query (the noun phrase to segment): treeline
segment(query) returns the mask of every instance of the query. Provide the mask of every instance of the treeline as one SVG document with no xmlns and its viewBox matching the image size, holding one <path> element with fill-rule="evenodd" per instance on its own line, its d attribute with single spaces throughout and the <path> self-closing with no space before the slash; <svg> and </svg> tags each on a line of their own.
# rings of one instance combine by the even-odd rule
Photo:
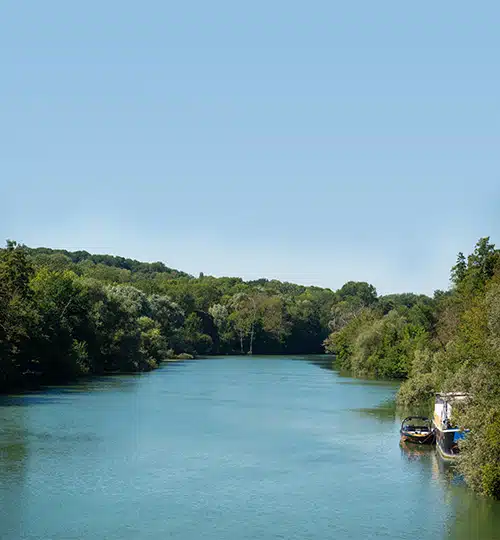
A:
<svg viewBox="0 0 500 540">
<path fill-rule="evenodd" d="M 103 254 L 92 254 L 86 251 L 78 251 L 72 252 L 60 249 L 56 250 L 48 248 L 29 248 L 24 246 L 25 251 L 35 261 L 38 266 L 46 266 L 54 270 L 70 269 L 80 274 L 85 273 L 92 276 L 118 282 L 125 282 L 133 280 L 138 281 L 149 278 L 154 274 L 162 274 L 171 278 L 182 277 L 190 277 L 186 273 L 170 268 L 161 262 L 147 263 L 127 258 Z"/>
<path fill-rule="evenodd" d="M 238 278 L 217 278 L 201 275 L 197 278 L 169 268 L 161 263 L 144 263 L 120 257 L 39 248 L 31 249 L 9 241 L 5 249 L 0 250 L 0 392 L 41 384 L 67 381 L 82 375 L 151 370 L 165 359 L 183 355 L 284 353 L 289 354 L 321 353 L 328 330 L 330 311 L 335 295 L 331 290 L 266 280 L 246 282 Z"/>
<path fill-rule="evenodd" d="M 10 240 L 0 252 L 0 392 L 48 383 L 69 381 L 83 375 L 152 370 L 167 358 L 214 354 L 293 354 L 334 353 L 336 364 L 356 374 L 403 379 L 397 400 L 407 407 L 431 399 L 436 391 L 464 391 L 472 397 L 460 417 L 461 424 L 472 430 L 463 447 L 459 466 L 472 488 L 500 498 L 500 252 L 484 237 L 467 258 L 461 253 L 451 273 L 452 285 L 449 291 L 436 291 L 432 298 L 409 293 L 379 296 L 372 284 L 350 281 L 337 291 L 264 279 L 246 282 L 239 278 L 194 277 L 159 263 L 145 263 L 120 257 L 20 246 Z"/>
<path fill-rule="evenodd" d="M 470 399 L 460 412 L 459 423 L 472 431 L 463 444 L 459 467 L 469 484 L 477 491 L 500 498 L 500 253 L 488 238 L 481 238 L 467 259 L 461 252 L 451 272 L 452 286 L 448 292 L 436 291 L 433 298 L 408 294 L 383 297 L 350 298 L 333 307 L 332 333 L 325 342 L 327 351 L 337 354 L 337 363 L 357 374 L 406 379 L 399 390 L 398 402 L 406 408 L 429 401 L 437 391 L 457 391 L 469 393 Z"/>
</svg>

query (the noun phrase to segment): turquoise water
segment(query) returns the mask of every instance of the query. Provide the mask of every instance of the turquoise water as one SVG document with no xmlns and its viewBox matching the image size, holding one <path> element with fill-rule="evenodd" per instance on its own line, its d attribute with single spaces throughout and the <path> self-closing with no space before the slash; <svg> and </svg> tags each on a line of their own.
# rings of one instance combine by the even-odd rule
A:
<svg viewBox="0 0 500 540">
<path fill-rule="evenodd" d="M 400 449 L 398 433 L 399 421 L 389 403 L 398 387 L 391 383 L 351 379 L 321 367 L 319 360 L 276 358 L 219 358 L 172 364 L 145 375 L 112 377 L 28 395 L 0 397 L 0 536 L 1 540 L 38 539 L 161 540 L 170 538 L 219 540 L 272 539 L 486 539 L 500 538 L 500 506 L 473 496 L 432 451 Z"/>
</svg>

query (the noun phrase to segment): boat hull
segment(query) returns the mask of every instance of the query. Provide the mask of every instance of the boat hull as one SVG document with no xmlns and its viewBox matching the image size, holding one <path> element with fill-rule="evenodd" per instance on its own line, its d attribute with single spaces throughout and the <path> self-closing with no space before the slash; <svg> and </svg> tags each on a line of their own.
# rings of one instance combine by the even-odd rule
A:
<svg viewBox="0 0 500 540">
<path fill-rule="evenodd" d="M 458 445 L 455 439 L 455 432 L 443 431 L 437 428 L 436 431 L 436 445 L 439 452 L 442 458 L 449 460 L 453 460 L 457 458 L 459 454 L 459 450 Z"/>
<path fill-rule="evenodd" d="M 401 441 L 406 443 L 410 443 L 422 445 L 432 445 L 435 441 L 435 435 L 433 431 L 426 433 L 416 433 L 401 431 Z"/>
</svg>

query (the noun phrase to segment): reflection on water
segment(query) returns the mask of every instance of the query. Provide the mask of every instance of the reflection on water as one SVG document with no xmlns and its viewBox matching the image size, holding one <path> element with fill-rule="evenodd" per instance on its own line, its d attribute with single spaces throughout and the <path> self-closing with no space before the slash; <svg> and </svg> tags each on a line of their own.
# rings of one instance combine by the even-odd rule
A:
<svg viewBox="0 0 500 540">
<path fill-rule="evenodd" d="M 0 536 L 8 538 L 22 538 L 21 532 L 23 496 L 28 456 L 28 448 L 24 415 L 26 410 L 20 408 L 13 411 L 9 410 L 7 414 L 2 414 L 6 411 L 0 406 Z"/>
<path fill-rule="evenodd" d="M 374 407 L 359 408 L 355 409 L 351 409 L 351 411 L 356 412 L 360 414 L 381 422 L 389 422 L 393 423 L 398 417 L 398 412 L 395 399 L 393 397 L 389 399 L 385 400 L 378 405 Z"/>
<path fill-rule="evenodd" d="M 454 466 L 444 462 L 431 446 L 399 445 L 399 434 L 402 412 L 396 409 L 394 398 L 398 385 L 391 382 L 353 379 L 332 371 L 329 357 L 275 358 L 220 358 L 170 365 L 146 375 L 91 379 L 78 384 L 26 395 L 0 398 L 0 539 L 7 540 L 69 539 L 148 540 L 205 538 L 209 540 L 343 539 L 500 540 L 500 505 L 474 496 L 455 473 Z"/>
<path fill-rule="evenodd" d="M 419 445 L 408 443 L 400 443 L 401 455 L 406 462 L 420 471 L 422 480 L 427 477 L 442 490 L 443 511 L 446 516 L 445 532 L 442 540 L 500 540 L 500 502 L 490 500 L 474 494 L 467 487 L 462 477 L 457 473 L 455 463 L 443 460 L 433 445 Z"/>
<path fill-rule="evenodd" d="M 454 518 L 450 523 L 447 531 L 446 540 L 467 540 L 476 539 L 481 540 L 486 539 L 496 540 L 500 539 L 500 521 L 499 517 L 500 507 L 500 503 L 470 494 L 464 497 L 462 489 L 455 488 L 451 488 L 448 499 L 454 509 Z"/>
<path fill-rule="evenodd" d="M 401 455 L 403 459 L 409 463 L 416 462 L 416 465 L 421 469 L 423 473 L 427 475 L 443 487 L 448 487 L 453 484 L 465 487 L 463 480 L 457 473 L 454 463 L 442 459 L 436 449 L 435 445 L 420 445 L 409 442 L 400 442 Z"/>
<path fill-rule="evenodd" d="M 22 395 L 0 396 L 0 407 L 28 407 L 36 405 L 51 404 L 62 403 L 62 399 L 56 396 L 52 396 L 48 394 L 40 393 L 41 394 L 33 393 L 28 393 L 30 394 Z"/>
<path fill-rule="evenodd" d="M 421 445 L 403 442 L 400 442 L 401 454 L 402 457 L 410 462 L 413 461 L 429 461 L 434 464 L 434 459 L 436 455 L 435 447 L 432 445 Z"/>
<path fill-rule="evenodd" d="M 334 367 L 333 362 L 335 357 L 331 355 L 304 355 L 306 356 L 301 356 L 295 357 L 299 360 L 306 361 L 311 364 L 326 370 L 329 371 L 333 371 Z"/>
</svg>

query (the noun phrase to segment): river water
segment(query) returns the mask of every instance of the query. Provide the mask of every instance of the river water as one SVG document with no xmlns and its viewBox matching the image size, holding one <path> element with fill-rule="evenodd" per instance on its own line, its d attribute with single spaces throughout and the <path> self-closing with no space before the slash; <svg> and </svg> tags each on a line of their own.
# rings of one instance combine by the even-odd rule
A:
<svg viewBox="0 0 500 540">
<path fill-rule="evenodd" d="M 0 538 L 4 540 L 35 539 L 178 540 L 365 539 L 448 539 L 487 540 L 500 538 L 500 505 L 474 496 L 433 451 L 406 450 L 399 447 L 399 420 L 390 402 L 398 387 L 391 383 L 353 379 L 324 368 L 320 359 L 256 358 L 218 358 L 170 364 L 149 374 L 103 378 L 33 394 L 0 397 Z"/>
</svg>

